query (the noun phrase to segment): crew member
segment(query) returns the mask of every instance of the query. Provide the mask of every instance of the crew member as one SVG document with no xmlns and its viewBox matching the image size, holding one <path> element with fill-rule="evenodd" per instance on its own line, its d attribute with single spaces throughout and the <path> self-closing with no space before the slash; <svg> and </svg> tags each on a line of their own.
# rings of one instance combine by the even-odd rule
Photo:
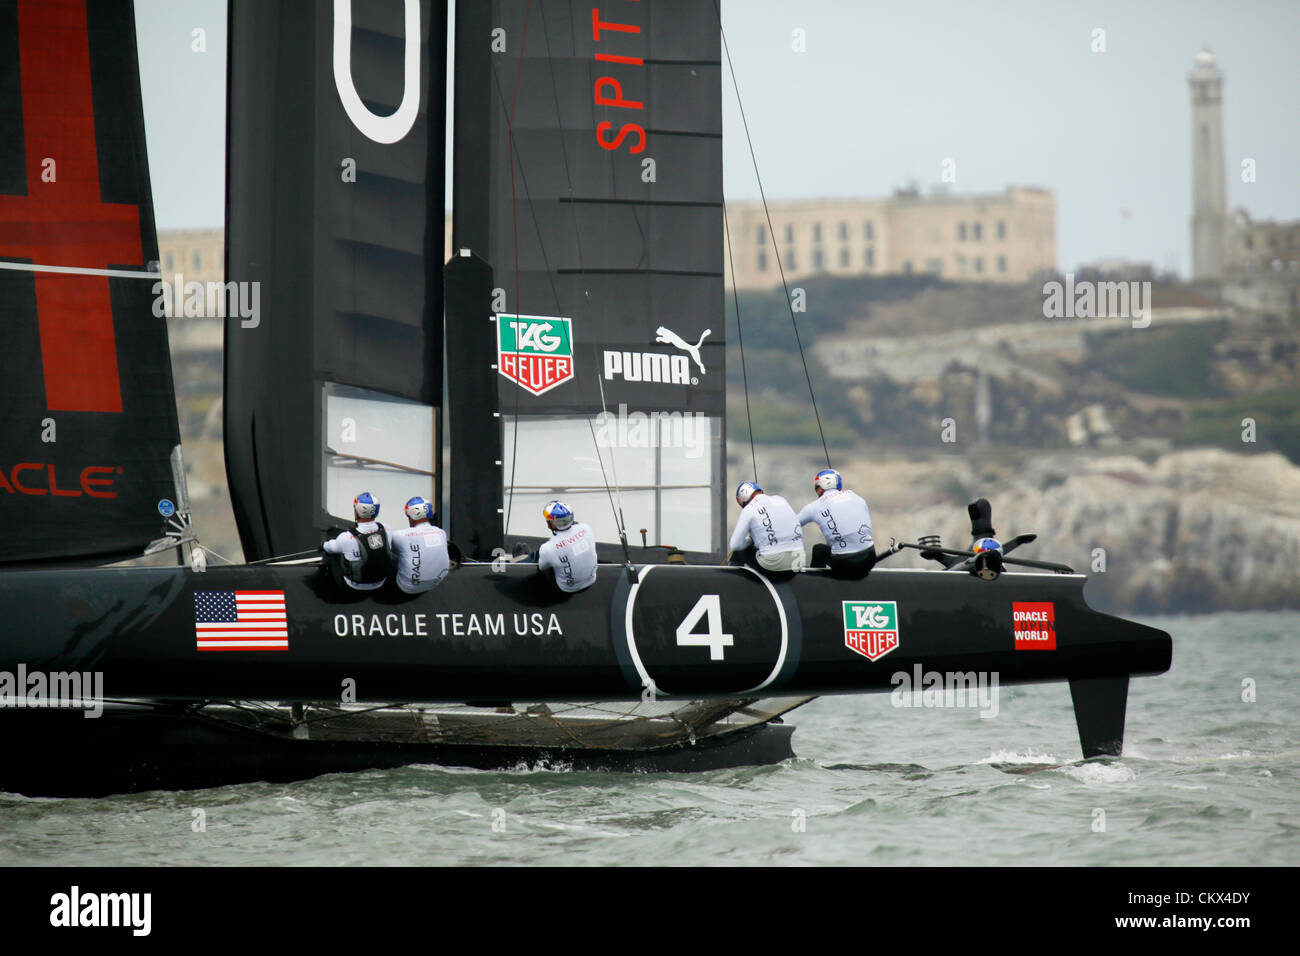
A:
<svg viewBox="0 0 1300 956">
<path fill-rule="evenodd" d="M 409 595 L 429 590 L 440 584 L 450 571 L 450 560 L 446 533 L 432 523 L 433 505 L 425 499 L 417 496 L 407 500 L 404 510 L 409 523 L 409 528 L 393 530 L 390 535 L 390 549 L 395 566 L 394 579 L 399 589 Z"/>
<path fill-rule="evenodd" d="M 802 509 L 798 516 L 799 525 L 817 523 L 827 543 L 814 545 L 812 552 L 812 566 L 818 568 L 828 567 L 832 576 L 839 578 L 860 579 L 870 571 L 876 560 L 870 514 L 866 502 L 854 492 L 843 488 L 843 477 L 834 469 L 826 469 L 817 473 L 814 479 L 814 488 L 817 498 Z"/>
<path fill-rule="evenodd" d="M 572 511 L 562 502 L 555 500 L 546 505 L 543 513 L 547 524 L 553 535 L 552 539 L 543 543 L 538 552 L 539 573 L 553 573 L 555 583 L 560 590 L 569 593 L 581 591 L 595 583 L 597 574 L 596 536 L 589 526 L 575 521 Z"/>
<path fill-rule="evenodd" d="M 801 528 L 789 503 L 782 496 L 766 494 L 756 482 L 744 481 L 737 487 L 736 500 L 742 511 L 730 539 L 731 565 L 747 564 L 785 577 L 804 568 L 805 562 Z"/>
<path fill-rule="evenodd" d="M 370 591 L 380 589 L 392 573 L 393 563 L 389 548 L 389 536 L 386 528 L 376 520 L 380 509 L 380 501 L 369 492 L 363 492 L 353 500 L 355 523 L 347 530 L 322 545 L 322 549 L 329 555 L 327 562 L 336 581 L 355 591 Z"/>
</svg>

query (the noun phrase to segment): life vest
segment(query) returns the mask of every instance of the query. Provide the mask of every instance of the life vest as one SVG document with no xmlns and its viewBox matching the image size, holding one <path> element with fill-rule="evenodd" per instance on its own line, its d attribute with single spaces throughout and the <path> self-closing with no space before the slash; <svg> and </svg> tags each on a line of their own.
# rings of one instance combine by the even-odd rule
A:
<svg viewBox="0 0 1300 956">
<path fill-rule="evenodd" d="M 368 532 L 361 532 L 355 523 L 349 529 L 358 542 L 360 549 L 360 557 L 355 560 L 344 559 L 348 579 L 360 584 L 380 583 L 393 574 L 393 563 L 389 547 L 389 540 L 386 528 L 380 523 L 376 531 Z"/>
</svg>

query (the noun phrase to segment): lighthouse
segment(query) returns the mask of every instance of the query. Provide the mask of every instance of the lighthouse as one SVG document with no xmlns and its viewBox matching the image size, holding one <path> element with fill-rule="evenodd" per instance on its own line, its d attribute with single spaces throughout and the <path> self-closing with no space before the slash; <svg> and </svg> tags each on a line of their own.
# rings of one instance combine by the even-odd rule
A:
<svg viewBox="0 0 1300 956">
<path fill-rule="evenodd" d="M 1193 71 L 1189 76 L 1192 100 L 1193 210 L 1191 226 L 1193 278 L 1199 280 L 1219 280 L 1223 277 L 1228 229 L 1222 122 L 1222 98 L 1223 78 L 1212 52 L 1204 49 L 1196 55 Z"/>
</svg>

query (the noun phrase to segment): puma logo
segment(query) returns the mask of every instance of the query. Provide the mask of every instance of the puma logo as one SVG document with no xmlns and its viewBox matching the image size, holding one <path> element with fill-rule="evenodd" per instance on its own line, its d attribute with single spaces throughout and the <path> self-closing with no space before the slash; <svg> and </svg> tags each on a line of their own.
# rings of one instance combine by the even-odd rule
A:
<svg viewBox="0 0 1300 956">
<path fill-rule="evenodd" d="M 694 360 L 702 375 L 706 371 L 699 354 L 699 349 L 704 341 L 711 333 L 711 329 L 706 329 L 702 334 L 698 342 L 693 346 L 686 342 L 676 333 L 664 326 L 660 326 L 657 330 L 656 343 L 669 344 L 688 353 Z"/>
</svg>

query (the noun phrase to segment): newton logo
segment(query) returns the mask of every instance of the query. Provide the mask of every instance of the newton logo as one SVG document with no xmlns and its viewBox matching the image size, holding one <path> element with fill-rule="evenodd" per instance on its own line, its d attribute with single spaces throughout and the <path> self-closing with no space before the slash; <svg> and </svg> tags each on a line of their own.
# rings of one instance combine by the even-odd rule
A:
<svg viewBox="0 0 1300 956">
<path fill-rule="evenodd" d="M 496 318 L 498 342 L 498 369 L 501 374 L 534 395 L 539 395 L 574 378 L 573 346 L 570 319 L 563 317 L 499 314 Z"/>
</svg>

